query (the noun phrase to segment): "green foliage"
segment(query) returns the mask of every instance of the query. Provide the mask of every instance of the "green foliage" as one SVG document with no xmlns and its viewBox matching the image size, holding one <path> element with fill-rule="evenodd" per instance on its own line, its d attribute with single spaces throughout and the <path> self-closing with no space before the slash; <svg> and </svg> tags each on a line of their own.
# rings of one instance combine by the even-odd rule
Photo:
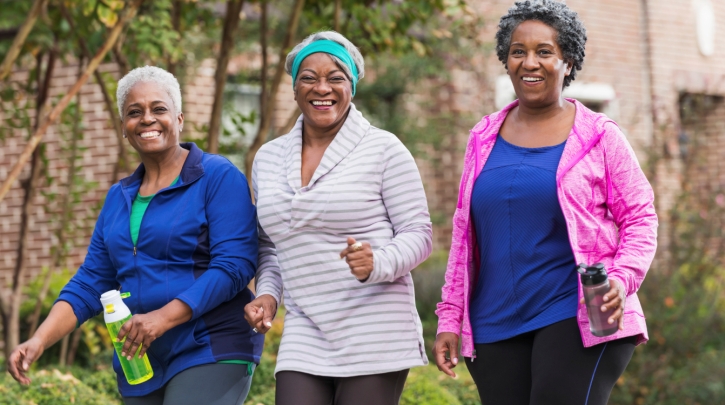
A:
<svg viewBox="0 0 725 405">
<path fill-rule="evenodd" d="M 32 383 L 27 387 L 21 386 L 10 377 L 6 372 L 0 376 L 0 405 L 61 405 L 72 404 L 95 405 L 121 405 L 120 397 L 117 392 L 111 392 L 108 385 L 111 381 L 109 377 L 113 371 L 103 370 L 92 373 L 84 371 L 78 372 L 78 369 L 62 371 L 55 369 L 50 370 L 42 370 L 30 373 Z M 112 383 L 116 384 L 114 376 Z"/>
<path fill-rule="evenodd" d="M 631 362 L 612 395 L 611 404 L 660 404 L 664 405 L 725 403 L 725 340 L 725 273 L 722 231 L 725 219 L 725 194 L 715 191 L 706 199 L 684 192 L 672 214 L 672 228 L 670 253 L 672 268 L 666 268 L 662 259 L 659 267 L 652 268 L 638 294 L 645 310 L 651 340 L 647 345 L 638 347 Z"/>
</svg>

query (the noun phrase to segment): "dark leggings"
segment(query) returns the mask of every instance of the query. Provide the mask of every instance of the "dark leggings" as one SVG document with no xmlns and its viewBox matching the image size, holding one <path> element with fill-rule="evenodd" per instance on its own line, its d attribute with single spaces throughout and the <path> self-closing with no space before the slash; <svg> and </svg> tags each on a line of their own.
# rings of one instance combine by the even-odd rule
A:
<svg viewBox="0 0 725 405">
<path fill-rule="evenodd" d="M 192 367 L 183 371 L 175 376 L 162 388 L 142 397 L 122 397 L 125 405 L 242 405 L 246 398 L 251 385 L 252 375 L 249 375 L 247 365 L 237 364 L 226 364 L 214 363 Z"/>
<path fill-rule="evenodd" d="M 276 405 L 398 405 L 409 370 L 401 371 L 379 374 L 349 377 L 329 377 L 319 376 L 293 371 L 281 371 L 276 374 Z"/>
<path fill-rule="evenodd" d="M 635 337 L 630 337 L 612 341 L 587 348 L 583 346 L 576 318 L 572 318 L 503 341 L 487 344 L 475 344 L 476 359 L 466 358 L 466 364 L 476 384 L 483 404 L 488 405 L 543 405 L 547 404 L 568 405 L 606 405 L 615 383 L 624 371 L 632 356 L 635 346 Z"/>
</svg>

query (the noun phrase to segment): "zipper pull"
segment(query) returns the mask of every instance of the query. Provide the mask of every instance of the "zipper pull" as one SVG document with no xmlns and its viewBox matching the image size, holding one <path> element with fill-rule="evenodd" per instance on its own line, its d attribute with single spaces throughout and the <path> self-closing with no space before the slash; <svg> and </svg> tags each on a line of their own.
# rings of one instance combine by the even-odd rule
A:
<svg viewBox="0 0 725 405">
<path fill-rule="evenodd" d="M 133 248 L 133 255 L 136 256 L 137 250 L 135 245 Z"/>
</svg>

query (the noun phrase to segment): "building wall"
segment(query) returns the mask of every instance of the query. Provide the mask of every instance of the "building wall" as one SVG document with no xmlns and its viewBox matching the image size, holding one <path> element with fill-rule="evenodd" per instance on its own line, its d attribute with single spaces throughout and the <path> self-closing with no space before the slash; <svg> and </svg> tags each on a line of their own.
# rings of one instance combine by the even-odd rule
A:
<svg viewBox="0 0 725 405">
<path fill-rule="evenodd" d="M 616 95 L 606 108 L 626 133 L 656 191 L 658 212 L 661 220 L 660 234 L 661 252 L 667 245 L 669 211 L 681 192 L 685 178 L 690 187 L 712 190 L 725 188 L 725 168 L 721 165 L 725 141 L 723 103 L 704 118 L 707 122 L 707 153 L 698 169 L 686 169 L 682 161 L 678 136 L 684 128 L 680 122 L 679 105 L 682 94 L 725 96 L 725 38 L 715 35 L 715 53 L 705 57 L 698 47 L 696 4 L 708 0 L 568 0 L 567 5 L 579 13 L 588 31 L 585 66 L 575 83 L 603 83 L 612 87 Z M 457 126 L 445 134 L 440 148 L 428 152 L 430 159 L 418 159 L 434 224 L 434 248 L 446 251 L 450 243 L 450 222 L 455 206 L 468 131 L 482 116 L 495 110 L 496 78 L 506 73 L 491 48 L 498 20 L 514 2 L 509 0 L 471 0 L 470 4 L 482 18 L 479 40 L 483 44 L 465 61 L 454 61 L 450 67 L 450 84 L 440 87 L 438 109 L 457 117 Z M 82 172 L 86 179 L 98 182 L 98 187 L 83 197 L 75 212 L 77 219 L 92 214 L 110 186 L 117 152 L 117 144 L 97 85 L 91 82 L 83 87 L 81 94 L 86 129 L 82 143 L 84 147 Z M 8 195 L 0 204 L 0 283 L 7 283 L 15 262 L 22 195 L 20 185 L 17 181 Z M 212 106 L 214 61 L 206 61 L 184 81 L 184 110 L 187 123 L 199 126 L 208 121 Z M 49 261 L 55 224 L 45 207 L 53 211 L 53 204 L 39 194 L 34 200 L 28 259 L 29 275 L 36 275 Z M 50 171 L 59 179 L 63 179 L 67 167 L 56 126 L 52 126 L 45 138 Z M 0 178 L 5 178 L 24 145 L 22 133 L 5 140 L 0 151 Z M 279 109 L 274 121 L 276 127 L 284 126 L 294 107 L 290 80 L 286 76 L 277 96 Z M 78 68 L 71 64 L 56 69 L 51 95 L 58 95 L 66 91 L 75 80 Z M 83 260 L 92 224 L 90 220 L 87 227 L 77 233 L 76 244 L 66 266 L 74 269 Z M 725 1 L 710 0 L 717 33 L 725 32 Z M 17 71 L 12 78 L 22 81 L 27 80 L 28 71 Z M 103 65 L 100 70 L 117 76 L 115 65 Z M 421 102 L 411 95 L 406 101 L 413 110 Z M 43 191 L 59 191 L 63 186 L 57 182 Z M 194 131 L 194 125 L 187 125 L 185 131 Z M 27 177 L 29 171 L 27 167 L 21 178 Z"/>
</svg>

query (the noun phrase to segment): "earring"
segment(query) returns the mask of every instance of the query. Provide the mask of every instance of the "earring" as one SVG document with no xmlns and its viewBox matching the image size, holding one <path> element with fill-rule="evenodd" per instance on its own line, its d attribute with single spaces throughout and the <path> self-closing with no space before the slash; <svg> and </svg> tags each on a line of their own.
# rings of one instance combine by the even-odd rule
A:
<svg viewBox="0 0 725 405">
<path fill-rule="evenodd" d="M 124 132 L 123 137 L 123 138 L 127 138 L 127 136 Z"/>
</svg>

